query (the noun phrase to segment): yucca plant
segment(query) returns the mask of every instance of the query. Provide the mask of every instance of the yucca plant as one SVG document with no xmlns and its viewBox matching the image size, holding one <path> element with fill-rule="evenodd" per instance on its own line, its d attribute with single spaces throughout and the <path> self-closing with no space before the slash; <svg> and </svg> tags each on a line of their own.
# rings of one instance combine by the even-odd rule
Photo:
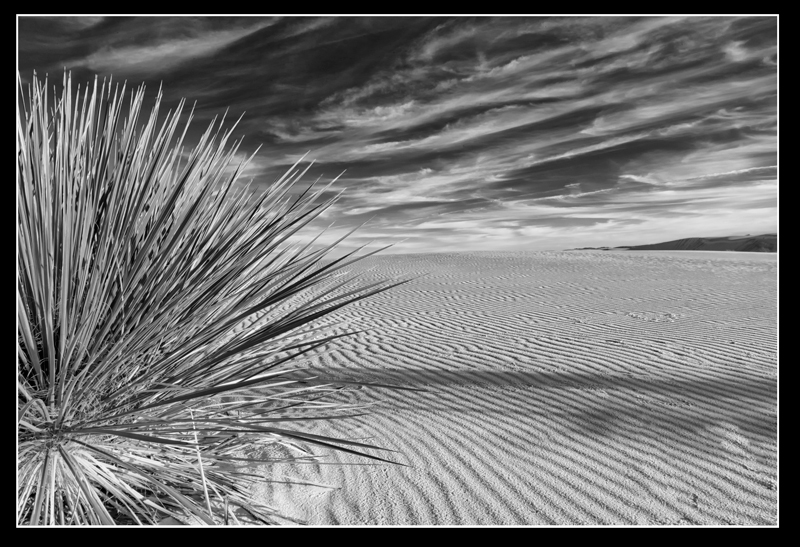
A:
<svg viewBox="0 0 800 547">
<path fill-rule="evenodd" d="M 178 132 L 184 101 L 159 124 L 160 89 L 149 119 L 140 121 L 145 86 L 130 94 L 126 116 L 122 116 L 126 88 L 96 81 L 73 98 L 71 77 L 65 73 L 62 92 L 48 97 L 48 85 L 35 77 L 17 114 L 18 340 L 18 458 L 17 523 L 35 525 L 155 524 L 170 517 L 184 523 L 223 524 L 233 505 L 263 524 L 281 522 L 279 514 L 248 499 L 248 482 L 256 479 L 240 467 L 275 462 L 262 448 L 281 445 L 306 454 L 313 444 L 383 460 L 363 451 L 372 445 L 303 432 L 302 422 L 353 415 L 354 410 L 323 398 L 342 386 L 323 384 L 302 373 L 302 357 L 341 336 L 322 329 L 319 319 L 346 305 L 405 281 L 361 285 L 341 269 L 375 252 L 358 255 L 359 249 L 334 259 L 330 252 L 338 245 L 289 244 L 289 238 L 339 198 L 319 199 L 329 187 L 293 191 L 305 171 L 295 165 L 279 180 L 261 192 L 237 182 L 249 159 L 234 164 L 240 141 L 227 146 L 234 126 L 224 132 L 215 119 L 191 150 L 183 146 L 192 114 Z"/>
</svg>

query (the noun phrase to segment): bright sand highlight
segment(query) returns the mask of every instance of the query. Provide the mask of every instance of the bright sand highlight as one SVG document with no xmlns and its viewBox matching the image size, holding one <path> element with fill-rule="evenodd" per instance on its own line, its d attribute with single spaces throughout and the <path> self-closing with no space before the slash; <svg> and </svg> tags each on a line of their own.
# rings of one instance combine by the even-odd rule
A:
<svg viewBox="0 0 800 547">
<path fill-rule="evenodd" d="M 312 358 L 308 366 L 326 380 L 357 380 L 426 389 L 420 392 L 367 388 L 343 392 L 338 399 L 377 403 L 368 415 L 327 424 L 308 423 L 309 431 L 370 442 L 399 452 L 375 454 L 406 463 L 409 467 L 367 464 L 363 458 L 332 452 L 324 465 L 284 464 L 254 469 L 272 479 L 324 485 L 263 484 L 254 490 L 256 501 L 273 505 L 310 524 L 377 525 L 734 524 L 775 525 L 777 509 L 777 256 L 765 253 L 641 252 L 556 252 L 423 254 L 375 256 L 353 267 L 352 273 L 367 272 L 363 282 L 425 272 L 429 275 L 349 307 L 330 317 L 329 323 L 365 333 L 335 342 L 331 353 Z"/>
</svg>

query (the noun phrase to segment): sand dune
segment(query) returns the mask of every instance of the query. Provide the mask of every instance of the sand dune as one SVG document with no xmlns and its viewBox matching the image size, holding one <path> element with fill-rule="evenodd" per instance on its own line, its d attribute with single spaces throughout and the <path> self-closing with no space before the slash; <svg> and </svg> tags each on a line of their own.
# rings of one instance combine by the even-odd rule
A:
<svg viewBox="0 0 800 547">
<path fill-rule="evenodd" d="M 320 433 L 369 440 L 398 452 L 392 456 L 409 467 L 367 464 L 346 454 L 330 454 L 329 465 L 277 465 L 258 469 L 268 477 L 322 485 L 262 484 L 253 496 L 311 524 L 383 525 L 642 524 L 776 524 L 776 390 L 777 386 L 776 261 L 739 259 L 573 251 L 560 252 L 443 254 L 376 256 L 352 271 L 373 267 L 366 280 L 428 271 L 427 276 L 344 310 L 328 320 L 344 329 L 365 329 L 363 334 L 339 341 L 334 352 L 312 358 L 307 366 L 325 380 L 361 380 L 426 389 L 418 392 L 365 388 L 345 392 L 340 397 L 357 402 L 377 402 L 371 415 L 315 426 Z"/>
<path fill-rule="evenodd" d="M 777 252 L 777 234 L 762 234 L 764 235 L 752 236 L 708 237 L 699 237 L 687 238 L 654 244 L 626 247 L 631 250 L 681 250 L 704 251 L 727 251 L 750 252 Z"/>
<path fill-rule="evenodd" d="M 669 251 L 716 251 L 757 252 L 777 252 L 777 234 L 767 234 L 752 236 L 748 235 L 744 236 L 710 237 L 693 237 L 652 244 L 623 247 L 603 247 L 595 248 L 589 247 L 567 250 L 646 250 Z"/>
</svg>

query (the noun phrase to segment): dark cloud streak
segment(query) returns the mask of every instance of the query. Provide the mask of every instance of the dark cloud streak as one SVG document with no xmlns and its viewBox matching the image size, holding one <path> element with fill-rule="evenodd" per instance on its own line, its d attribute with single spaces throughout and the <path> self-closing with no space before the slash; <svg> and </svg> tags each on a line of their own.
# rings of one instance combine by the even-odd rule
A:
<svg viewBox="0 0 800 547">
<path fill-rule="evenodd" d="M 265 145 L 247 173 L 258 184 L 268 184 L 306 152 L 317 161 L 310 173 L 332 177 L 346 171 L 333 190 L 348 189 L 321 222 L 337 221 L 332 237 L 372 216 L 373 220 L 355 241 L 376 237 L 388 242 L 408 238 L 396 251 L 434 251 L 450 248 L 557 248 L 634 243 L 638 235 L 644 240 L 718 235 L 775 232 L 777 225 L 777 18 L 771 17 L 115 17 L 23 17 L 19 19 L 19 68 L 24 83 L 35 71 L 58 86 L 65 66 L 78 83 L 113 75 L 114 81 L 147 82 L 150 106 L 156 89 L 163 83 L 165 112 L 184 97 L 196 105 L 192 139 L 227 108 L 229 121 L 246 113 L 235 135 L 246 135 L 241 155 Z"/>
</svg>

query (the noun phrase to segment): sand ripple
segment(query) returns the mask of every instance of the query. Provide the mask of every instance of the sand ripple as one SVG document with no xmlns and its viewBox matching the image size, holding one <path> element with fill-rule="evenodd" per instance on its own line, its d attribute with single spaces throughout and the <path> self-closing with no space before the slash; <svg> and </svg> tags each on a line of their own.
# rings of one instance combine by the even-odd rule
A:
<svg viewBox="0 0 800 547">
<path fill-rule="evenodd" d="M 366 280 L 426 272 L 428 276 L 343 310 L 328 321 L 366 332 L 338 343 L 335 351 L 314 357 L 308 366 L 324 379 L 359 380 L 423 388 L 425 393 L 362 388 L 341 395 L 357 402 L 379 401 L 371 415 L 320 426 L 318 432 L 369 440 L 400 452 L 396 458 L 410 466 L 361 465 L 365 460 L 336 453 L 327 460 L 349 465 L 279 465 L 259 470 L 272 478 L 290 478 L 330 486 L 262 485 L 255 495 L 312 524 L 776 524 L 777 268 L 775 261 L 687 256 L 585 252 L 541 253 L 532 252 L 375 256 L 352 271 L 373 267 Z"/>
</svg>

